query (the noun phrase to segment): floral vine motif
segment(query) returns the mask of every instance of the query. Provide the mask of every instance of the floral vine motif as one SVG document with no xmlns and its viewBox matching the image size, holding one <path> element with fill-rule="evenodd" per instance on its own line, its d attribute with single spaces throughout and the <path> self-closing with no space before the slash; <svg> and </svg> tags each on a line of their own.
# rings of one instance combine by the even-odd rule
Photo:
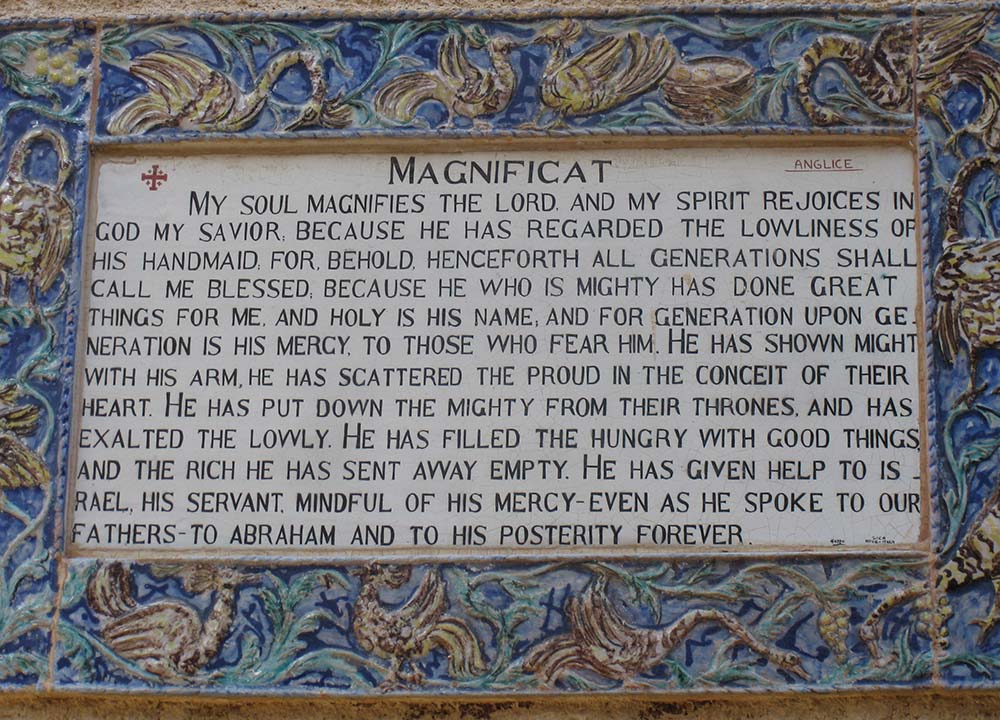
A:
<svg viewBox="0 0 1000 720">
<path fill-rule="evenodd" d="M 82 125 L 81 110 L 88 93 L 80 91 L 87 76 L 87 54 L 89 43 L 86 38 L 78 37 L 70 30 L 50 31 L 37 31 L 29 30 L 0 35 L 0 89 L 6 88 L 22 98 L 0 105 L 0 137 L 2 137 L 9 116 L 17 112 L 28 111 L 46 119 Z"/>
<path fill-rule="evenodd" d="M 608 564 L 531 565 L 507 567 L 443 565 L 417 566 L 371 563 L 358 569 L 316 568 L 261 572 L 195 565 L 127 568 L 117 563 L 76 562 L 67 581 L 60 630 L 60 666 L 68 682 L 164 685 L 209 685 L 221 689 L 290 686 L 413 692 L 472 691 L 504 692 L 557 687 L 567 690 L 606 690 L 612 687 L 666 689 L 807 682 L 815 686 L 854 680 L 912 681 L 929 673 L 929 652 L 913 653 L 917 647 L 906 633 L 896 635 L 895 653 L 907 660 L 892 667 L 877 667 L 847 643 L 850 629 L 870 606 L 920 582 L 919 564 L 890 560 L 843 565 L 799 564 L 651 563 L 633 568 Z M 189 597 L 212 591 L 207 600 Z M 136 571 L 156 582 L 137 580 Z"/>
</svg>

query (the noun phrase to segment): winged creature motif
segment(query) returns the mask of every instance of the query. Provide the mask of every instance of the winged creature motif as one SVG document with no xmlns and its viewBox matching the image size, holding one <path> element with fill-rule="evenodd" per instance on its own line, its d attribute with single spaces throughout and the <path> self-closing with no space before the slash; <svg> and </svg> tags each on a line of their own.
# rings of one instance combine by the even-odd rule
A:
<svg viewBox="0 0 1000 720">
<path fill-rule="evenodd" d="M 36 405 L 16 404 L 20 393 L 16 385 L 11 383 L 0 387 L 0 509 L 26 525 L 31 520 L 8 501 L 4 494 L 4 490 L 10 490 L 47 485 L 51 478 L 47 465 L 41 456 L 26 445 L 24 439 L 36 433 L 41 413 Z"/>
<path fill-rule="evenodd" d="M 311 84 L 311 93 L 296 119 L 286 126 L 285 130 L 319 125 L 323 115 L 327 86 L 322 62 L 312 53 L 304 50 L 289 50 L 278 55 L 269 62 L 251 90 L 245 93 L 231 78 L 194 55 L 177 51 L 154 51 L 132 60 L 127 70 L 146 84 L 149 91 L 121 107 L 108 122 L 108 132 L 113 135 L 142 134 L 157 128 L 167 127 L 208 132 L 239 132 L 251 126 L 266 106 L 274 86 L 285 71 L 300 63 L 306 68 Z"/>
<path fill-rule="evenodd" d="M 552 50 L 543 72 L 540 83 L 541 103 L 561 119 L 567 116 L 584 116 L 612 109 L 650 91 L 662 81 L 676 58 L 676 51 L 664 35 L 648 37 L 635 30 L 612 35 L 570 57 L 569 50 L 583 33 L 583 25 L 574 19 L 563 19 L 541 29 L 532 42 L 547 44 Z"/>
<path fill-rule="evenodd" d="M 139 605 L 134 596 L 134 580 L 128 567 L 118 561 L 100 565 L 90 579 L 87 589 L 87 600 L 92 610 L 103 618 L 100 629 L 100 637 L 114 653 L 167 682 L 184 683 L 217 656 L 232 627 L 235 618 L 237 589 L 242 585 L 257 582 L 259 577 L 229 568 L 200 563 L 162 569 L 164 574 L 174 574 L 180 578 L 183 589 L 191 595 L 214 592 L 214 601 L 206 616 L 184 601 L 168 600 Z"/>
<path fill-rule="evenodd" d="M 449 616 L 445 582 L 438 569 L 432 568 L 425 573 L 418 587 L 401 606 L 391 606 L 381 599 L 381 590 L 398 590 L 410 580 L 412 571 L 409 566 L 370 563 L 359 571 L 362 584 L 354 609 L 352 628 L 360 648 L 390 662 L 389 674 L 381 686 L 383 690 L 422 683 L 423 675 L 412 663 L 437 649 L 447 654 L 450 676 L 457 678 L 468 678 L 483 674 L 487 668 L 478 639 L 462 619 Z"/>
<path fill-rule="evenodd" d="M 964 342 L 969 360 L 969 386 L 958 402 L 970 402 L 986 388 L 977 384 L 978 356 L 981 349 L 1000 349 L 1000 241 L 965 237 L 963 217 L 963 205 L 969 185 L 979 172 L 988 168 L 1000 171 L 1000 157 L 985 155 L 970 160 L 961 167 L 952 183 L 946 208 L 946 227 L 944 241 L 944 251 L 935 269 L 932 286 L 936 307 L 933 326 L 938 345 L 945 360 L 954 364 Z"/>
<path fill-rule="evenodd" d="M 469 59 L 470 40 L 468 34 L 450 33 L 441 42 L 438 49 L 438 66 L 435 71 L 405 73 L 392 79 L 375 96 L 374 105 L 377 112 L 398 122 L 410 122 L 421 105 L 429 101 L 436 101 L 444 105 L 448 113 L 447 127 L 453 127 L 455 115 L 472 119 L 477 126 L 482 124 L 480 118 L 501 112 L 509 105 L 518 80 L 510 59 L 511 50 L 516 46 L 512 38 L 502 35 L 490 39 L 478 38 L 477 45 L 484 44 L 492 65 L 492 70 L 483 70 Z"/>
<path fill-rule="evenodd" d="M 718 624 L 731 632 L 752 650 L 771 661 L 780 669 L 804 679 L 808 679 L 797 654 L 778 650 L 760 641 L 734 617 L 718 609 L 692 609 L 667 627 L 642 627 L 630 624 L 609 601 L 606 578 L 597 577 L 579 597 L 572 596 L 566 601 L 565 615 L 569 628 L 567 632 L 541 642 L 528 653 L 523 664 L 524 670 L 539 677 L 543 684 L 551 686 L 568 673 L 575 671 L 589 672 L 620 682 L 627 687 L 643 687 L 638 677 L 654 669 L 698 626 L 704 624 Z"/>
<path fill-rule="evenodd" d="M 932 288 L 936 304 L 933 327 L 937 343 L 946 362 L 954 363 L 964 342 L 969 358 L 969 386 L 955 404 L 970 403 L 986 389 L 985 384 L 977 385 L 978 356 L 982 349 L 1000 349 L 1000 241 L 966 237 L 963 219 L 963 205 L 969 186 L 977 174 L 986 169 L 1000 170 L 1000 156 L 984 155 L 967 161 L 955 175 L 946 204 L 944 250 L 934 272 Z M 974 622 L 981 626 L 980 641 L 984 640 L 1000 621 L 1000 489 L 999 485 L 986 500 L 951 559 L 935 572 L 933 583 L 916 583 L 890 594 L 869 616 L 860 628 L 860 635 L 877 664 L 887 664 L 893 657 L 883 655 L 878 645 L 882 620 L 893 607 L 915 600 L 922 605 L 921 614 L 926 617 L 919 629 L 942 645 L 947 645 L 947 628 L 943 626 L 951 613 L 946 593 L 980 580 L 989 579 L 994 585 L 994 601 L 987 618 Z M 926 607 L 933 597 L 932 588 L 937 591 L 938 607 Z"/>
<path fill-rule="evenodd" d="M 984 67 L 973 73 L 970 63 L 990 65 L 989 75 L 1000 70 L 1000 66 L 979 52 L 970 61 L 970 52 L 985 36 L 997 13 L 996 9 L 988 9 L 964 15 L 944 14 L 923 16 L 918 21 L 916 37 L 917 49 L 913 50 L 914 30 L 910 21 L 889 24 L 880 30 L 869 43 L 854 37 L 837 34 L 820 35 L 799 59 L 797 85 L 799 99 L 808 116 L 818 125 L 829 125 L 849 121 L 842 113 L 815 98 L 813 92 L 814 79 L 820 67 L 828 62 L 839 62 L 855 80 L 870 101 L 887 112 L 912 113 L 915 81 L 920 101 L 950 128 L 944 108 L 944 96 L 959 79 L 980 75 Z"/>
<path fill-rule="evenodd" d="M 72 207 L 64 192 L 65 185 L 72 172 L 73 164 L 65 138 L 50 128 L 40 127 L 28 131 L 19 141 L 12 152 L 7 175 L 0 187 L 0 285 L 3 302 L 9 302 L 10 277 L 23 277 L 28 281 L 29 300 L 32 306 L 36 304 L 38 292 L 46 292 L 59 277 L 71 247 L 74 228 L 74 215 Z M 56 149 L 58 174 L 53 185 L 26 178 L 24 166 L 31 146 L 38 141 L 47 141 Z"/>
</svg>

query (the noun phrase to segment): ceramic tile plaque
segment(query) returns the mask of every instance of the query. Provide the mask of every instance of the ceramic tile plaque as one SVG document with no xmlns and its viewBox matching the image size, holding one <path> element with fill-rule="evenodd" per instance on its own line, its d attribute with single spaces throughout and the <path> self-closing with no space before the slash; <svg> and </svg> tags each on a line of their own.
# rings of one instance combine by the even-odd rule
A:
<svg viewBox="0 0 1000 720">
<path fill-rule="evenodd" d="M 902 6 L 876 12 L 857 7 L 588 17 L 194 17 L 97 24 L 2 25 L 0 39 L 0 688 L 45 691 L 490 696 L 550 693 L 853 691 L 916 687 L 995 687 L 1000 679 L 999 603 L 1000 293 L 1000 55 L 996 11 L 965 5 L 933 10 Z"/>
<path fill-rule="evenodd" d="M 85 287 L 83 377 L 67 532 L 78 550 L 201 548 L 256 553 L 262 549 L 322 549 L 335 556 L 381 548 L 439 549 L 626 548 L 635 551 L 691 547 L 911 545 L 919 541 L 921 486 L 912 154 L 905 146 L 889 145 L 802 151 L 781 149 L 615 150 L 397 155 L 221 156 L 108 160 L 95 169 L 96 219 Z M 151 162 L 165 178 L 154 193 L 141 180 Z"/>
</svg>

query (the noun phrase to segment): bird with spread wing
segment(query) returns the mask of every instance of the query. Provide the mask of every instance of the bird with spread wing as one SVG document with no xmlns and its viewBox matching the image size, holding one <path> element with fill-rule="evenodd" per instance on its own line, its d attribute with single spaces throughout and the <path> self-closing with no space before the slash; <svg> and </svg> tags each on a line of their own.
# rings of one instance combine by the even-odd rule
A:
<svg viewBox="0 0 1000 720">
<path fill-rule="evenodd" d="M 319 125 L 324 113 L 324 99 L 327 88 L 322 62 L 312 53 L 304 50 L 290 50 L 275 56 L 265 67 L 253 88 L 245 92 L 230 77 L 193 55 L 178 51 L 160 50 L 140 56 L 129 62 L 128 71 L 146 84 L 148 91 L 122 106 L 108 121 L 108 132 L 113 135 L 143 134 L 157 128 L 167 127 L 208 132 L 239 132 L 251 126 L 266 106 L 276 83 L 287 70 L 300 64 L 306 68 L 311 85 L 310 94 L 296 118 L 283 129 L 287 130 Z"/>
<path fill-rule="evenodd" d="M 516 43 L 512 38 L 502 35 L 487 39 L 480 30 L 462 33 L 450 33 L 442 39 L 438 49 L 438 62 L 436 70 L 406 73 L 392 79 L 375 95 L 374 106 L 378 113 L 397 122 L 410 122 L 422 104 L 431 101 L 439 102 L 446 108 L 448 115 L 446 127 L 453 127 L 456 115 L 471 119 L 478 128 L 483 125 L 482 117 L 500 113 L 509 105 L 517 83 L 517 78 L 509 56 Z M 483 70 L 469 59 L 469 47 L 484 47 L 492 65 L 492 70 Z"/>
<path fill-rule="evenodd" d="M 465 679 L 483 674 L 487 668 L 478 639 L 465 621 L 447 614 L 448 605 L 446 584 L 439 570 L 432 568 L 425 573 L 418 587 L 403 604 L 394 606 L 382 601 L 381 590 L 399 590 L 411 579 L 410 566 L 375 563 L 367 565 L 358 571 L 362 584 L 354 609 L 352 627 L 360 649 L 389 661 L 390 665 L 387 677 L 380 687 L 384 690 L 422 683 L 424 674 L 412 664 L 436 649 L 446 653 L 450 676 Z"/>
<path fill-rule="evenodd" d="M 205 617 L 189 603 L 177 600 L 164 600 L 142 604 L 135 599 L 133 578 L 130 569 L 119 561 L 100 565 L 89 580 L 86 593 L 88 604 L 102 619 L 99 635 L 109 649 L 119 656 L 167 682 L 184 683 L 216 657 L 229 634 L 235 619 L 237 590 L 241 585 L 258 582 L 258 576 L 206 563 L 152 568 L 154 572 L 164 576 L 172 575 L 180 578 L 182 588 L 191 595 L 214 592 L 214 601 Z"/>
<path fill-rule="evenodd" d="M 584 116 L 606 111 L 630 101 L 654 89 L 664 78 L 676 58 L 676 51 L 664 35 L 648 37 L 637 31 L 622 32 L 607 37 L 570 57 L 569 49 L 583 35 L 583 25 L 574 19 L 562 19 L 542 28 L 532 42 L 546 44 L 552 49 L 540 82 L 540 97 L 543 107 L 555 112 L 560 123 L 566 116 Z"/>
</svg>

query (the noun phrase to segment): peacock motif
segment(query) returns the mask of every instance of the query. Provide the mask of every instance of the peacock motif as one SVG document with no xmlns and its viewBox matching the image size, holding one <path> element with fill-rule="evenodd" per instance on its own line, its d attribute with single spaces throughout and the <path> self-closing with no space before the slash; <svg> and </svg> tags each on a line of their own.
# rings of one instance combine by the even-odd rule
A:
<svg viewBox="0 0 1000 720">
<path fill-rule="evenodd" d="M 801 56 L 798 63 L 797 90 L 800 102 L 810 119 L 819 126 L 851 122 L 840 112 L 813 97 L 813 83 L 818 69 L 827 62 L 839 62 L 855 80 L 868 99 L 884 111 L 906 113 L 913 111 L 914 81 L 920 93 L 920 101 L 947 125 L 947 117 L 943 108 L 943 96 L 963 73 L 962 67 L 973 47 L 983 40 L 990 25 L 997 15 L 997 10 L 990 9 L 966 15 L 945 14 L 921 18 L 917 39 L 917 49 L 913 49 L 914 29 L 910 21 L 888 24 L 867 43 L 859 38 L 837 34 L 820 35 Z M 920 59 L 915 73 L 914 58 Z"/>
<path fill-rule="evenodd" d="M 100 565 L 88 582 L 86 594 L 89 607 L 102 618 L 100 635 L 105 644 L 117 655 L 136 664 L 145 671 L 167 682 L 176 683 L 188 682 L 192 676 L 211 662 L 217 656 L 231 629 L 235 618 L 237 589 L 242 585 L 257 582 L 259 577 L 230 568 L 198 563 L 177 568 L 164 568 L 165 574 L 174 574 L 181 579 L 182 588 L 191 595 L 215 592 L 214 602 L 205 618 L 193 606 L 181 601 L 166 600 L 145 604 L 137 603 L 133 591 L 134 580 L 129 569 L 119 561 Z"/>
<path fill-rule="evenodd" d="M 65 185 L 74 168 L 65 137 L 48 128 L 40 127 L 28 131 L 18 142 L 11 154 L 7 175 L 0 187 L 0 287 L 4 304 L 9 302 L 11 277 L 25 278 L 28 285 L 29 303 L 36 306 L 38 293 L 47 291 L 59 277 L 71 247 L 74 228 L 74 214 L 72 206 L 64 193 Z M 56 149 L 58 166 L 57 177 L 53 185 L 28 179 L 25 175 L 25 162 L 31 146 L 38 141 L 47 141 Z"/>
<path fill-rule="evenodd" d="M 438 569 L 431 569 L 424 574 L 418 587 L 400 607 L 392 607 L 382 601 L 381 590 L 398 590 L 411 579 L 410 566 L 375 563 L 366 564 L 359 572 L 362 584 L 354 609 L 352 627 L 359 646 L 366 652 L 390 661 L 389 672 L 381 687 L 385 690 L 421 683 L 424 675 L 412 663 L 436 649 L 442 650 L 447 656 L 450 675 L 455 678 L 469 678 L 484 674 L 486 667 L 479 641 L 466 623 L 462 619 L 449 616 L 446 584 Z"/>
<path fill-rule="evenodd" d="M 538 32 L 532 42 L 546 44 L 552 49 L 540 81 L 540 98 L 543 105 L 556 113 L 560 121 L 567 116 L 583 116 L 606 111 L 623 104 L 652 90 L 664 79 L 676 57 L 676 51 L 665 36 L 659 35 L 650 38 L 637 31 L 630 31 L 610 36 L 573 56 L 568 56 L 569 50 L 583 33 L 583 26 L 577 20 L 565 19 L 551 24 Z"/>
<path fill-rule="evenodd" d="M 608 599 L 607 580 L 602 576 L 597 576 L 578 597 L 572 596 L 567 599 L 564 612 L 569 628 L 567 632 L 543 641 L 530 650 L 523 661 L 524 671 L 537 676 L 544 685 L 551 686 L 568 673 L 575 671 L 589 672 L 620 682 L 626 687 L 643 687 L 638 677 L 654 669 L 700 624 L 715 624 L 723 626 L 753 651 L 773 662 L 779 669 L 804 679 L 808 679 L 797 654 L 778 650 L 760 641 L 732 615 L 716 609 L 692 609 L 667 627 L 657 628 L 638 627 L 625 620 Z"/>
<path fill-rule="evenodd" d="M 493 66 L 492 71 L 483 70 L 472 62 L 468 55 L 470 40 L 468 34 L 449 33 L 441 42 L 438 51 L 438 66 L 436 71 L 405 73 L 394 78 L 377 93 L 374 100 L 374 107 L 378 113 L 397 122 L 411 122 L 422 103 L 434 100 L 445 106 L 448 116 L 446 127 L 453 127 L 455 115 L 472 119 L 477 126 L 481 125 L 480 117 L 501 113 L 510 103 L 518 79 L 510 60 L 510 52 L 515 46 L 513 39 L 503 34 L 485 41 L 480 38 L 477 44 L 484 45 Z"/>
<path fill-rule="evenodd" d="M 239 132 L 251 126 L 268 103 L 272 89 L 284 72 L 299 63 L 307 69 L 312 89 L 310 97 L 302 107 L 297 118 L 284 127 L 285 131 L 319 125 L 324 115 L 324 100 L 327 88 L 322 62 L 312 53 L 301 49 L 281 53 L 269 62 L 253 88 L 248 93 L 241 90 L 234 80 L 192 54 L 176 51 L 155 51 L 131 60 L 128 70 L 146 84 L 148 92 L 127 103 L 112 116 L 108 123 L 108 132 L 113 135 L 142 134 L 157 128 L 169 127 L 206 132 Z"/>
</svg>

